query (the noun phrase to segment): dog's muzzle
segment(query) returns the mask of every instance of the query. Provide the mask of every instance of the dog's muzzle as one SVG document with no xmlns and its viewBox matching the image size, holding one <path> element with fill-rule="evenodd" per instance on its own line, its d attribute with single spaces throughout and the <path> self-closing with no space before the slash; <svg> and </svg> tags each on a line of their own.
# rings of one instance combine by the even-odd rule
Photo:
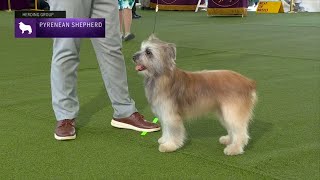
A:
<svg viewBox="0 0 320 180">
<path fill-rule="evenodd" d="M 133 56 L 133 60 L 135 63 L 138 58 L 139 58 L 140 54 L 139 53 L 135 53 Z"/>
</svg>

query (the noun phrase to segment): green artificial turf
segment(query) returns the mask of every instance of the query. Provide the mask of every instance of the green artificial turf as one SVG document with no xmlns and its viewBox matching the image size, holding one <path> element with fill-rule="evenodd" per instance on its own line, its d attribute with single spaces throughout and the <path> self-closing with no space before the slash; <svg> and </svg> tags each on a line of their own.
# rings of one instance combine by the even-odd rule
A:
<svg viewBox="0 0 320 180">
<path fill-rule="evenodd" d="M 205 13 L 159 11 L 157 18 L 156 33 L 161 39 L 177 44 L 177 66 L 186 70 L 219 69 L 229 69 L 237 71 L 257 81 L 259 98 L 259 102 L 256 108 L 254 120 L 250 127 L 251 139 L 243 155 L 231 157 L 223 154 L 223 146 L 219 144 L 218 137 L 227 134 L 213 116 L 208 116 L 187 125 L 189 140 L 183 148 L 173 153 L 159 153 L 157 140 L 161 132 L 150 133 L 142 137 L 139 132 L 115 129 L 110 124 L 113 111 L 104 88 L 94 52 L 89 39 L 84 39 L 81 48 L 81 62 L 79 71 L 78 90 L 81 106 L 78 121 L 78 136 L 75 141 L 63 142 L 56 141 L 53 136 L 55 121 L 51 105 L 50 80 L 50 65 L 52 49 L 52 39 L 15 39 L 13 27 L 14 19 L 13 13 L 0 12 L 0 179 L 159 179 L 163 178 L 186 179 L 319 179 L 319 153 L 320 146 L 319 121 L 320 41 L 320 13 L 264 15 L 251 14 L 247 17 L 207 17 Z M 151 122 L 154 117 L 144 95 L 142 77 L 135 72 L 131 57 L 134 52 L 138 50 L 141 42 L 152 32 L 154 24 L 154 11 L 138 11 L 143 17 L 138 20 L 133 20 L 132 30 L 136 35 L 134 41 L 123 43 L 123 51 L 126 60 L 130 93 L 136 102 L 138 108 Z"/>
</svg>

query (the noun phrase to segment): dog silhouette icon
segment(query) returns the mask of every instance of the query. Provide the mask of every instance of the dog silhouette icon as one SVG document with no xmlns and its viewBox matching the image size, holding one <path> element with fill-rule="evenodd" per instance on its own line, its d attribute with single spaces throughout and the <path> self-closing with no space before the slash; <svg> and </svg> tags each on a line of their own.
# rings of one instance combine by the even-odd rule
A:
<svg viewBox="0 0 320 180">
<path fill-rule="evenodd" d="M 25 24 L 22 22 L 19 23 L 19 28 L 22 32 L 23 35 L 25 31 L 28 31 L 28 34 L 31 34 L 32 33 L 32 29 L 30 25 Z"/>
</svg>

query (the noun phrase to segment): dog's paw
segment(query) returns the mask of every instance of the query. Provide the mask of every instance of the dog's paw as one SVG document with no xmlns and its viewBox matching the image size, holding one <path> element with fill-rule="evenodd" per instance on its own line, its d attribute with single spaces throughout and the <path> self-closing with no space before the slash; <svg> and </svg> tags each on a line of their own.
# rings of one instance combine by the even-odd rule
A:
<svg viewBox="0 0 320 180">
<path fill-rule="evenodd" d="M 227 136 L 221 136 L 219 139 L 219 141 L 221 144 L 228 145 L 231 143 L 231 140 L 229 135 L 225 135 Z"/>
<path fill-rule="evenodd" d="M 238 155 L 244 153 L 243 148 L 241 146 L 232 144 L 230 145 L 228 145 L 224 150 L 224 154 L 227 155 Z"/>
<path fill-rule="evenodd" d="M 165 142 L 167 143 L 160 144 L 159 149 L 160 152 L 171 152 L 176 151 L 179 147 L 173 143 L 171 142 Z"/>
<path fill-rule="evenodd" d="M 165 143 L 165 141 L 164 137 L 162 137 L 158 139 L 158 143 L 161 144 Z"/>
</svg>

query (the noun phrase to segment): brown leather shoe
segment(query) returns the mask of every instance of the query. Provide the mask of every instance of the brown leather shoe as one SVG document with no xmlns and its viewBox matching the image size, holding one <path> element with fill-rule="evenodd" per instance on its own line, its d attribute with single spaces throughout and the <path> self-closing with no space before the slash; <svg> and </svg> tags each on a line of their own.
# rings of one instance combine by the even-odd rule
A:
<svg viewBox="0 0 320 180">
<path fill-rule="evenodd" d="M 137 112 L 134 112 L 130 117 L 126 118 L 118 118 L 120 119 L 113 118 L 111 122 L 111 125 L 114 127 L 120 128 L 129 129 L 142 132 L 142 131 L 147 132 L 151 132 L 158 131 L 160 130 L 160 126 L 157 124 L 149 122 L 144 119 L 144 116 Z"/>
<path fill-rule="evenodd" d="M 63 120 L 57 121 L 57 123 L 54 136 L 56 140 L 71 140 L 76 138 L 75 121 L 75 119 L 67 119 Z"/>
</svg>

